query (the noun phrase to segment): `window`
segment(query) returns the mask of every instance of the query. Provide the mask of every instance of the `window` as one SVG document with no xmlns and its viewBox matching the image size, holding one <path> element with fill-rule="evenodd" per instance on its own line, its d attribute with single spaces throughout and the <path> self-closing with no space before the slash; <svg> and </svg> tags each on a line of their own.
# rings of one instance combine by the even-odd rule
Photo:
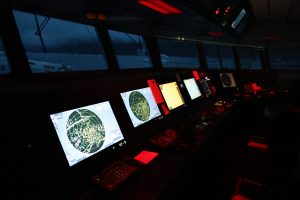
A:
<svg viewBox="0 0 300 200">
<path fill-rule="evenodd" d="M 32 72 L 35 73 L 61 72 L 68 71 L 86 71 L 107 69 L 106 61 L 103 55 L 103 49 L 95 31 L 94 27 L 82 24 L 67 21 L 18 11 L 14 11 L 15 17 L 22 41 L 25 48 Z"/>
<path fill-rule="evenodd" d="M 120 69 L 139 68 L 151 68 L 152 66 L 151 60 L 149 59 L 148 52 L 147 48 L 142 36 L 127 33 L 109 30 L 109 32 L 114 48 L 116 55 L 120 68 Z"/>
<path fill-rule="evenodd" d="M 5 53 L 4 47 L 2 43 L 2 39 L 0 36 L 0 74 L 6 74 L 10 73 L 10 71 L 11 69 Z"/>
<path fill-rule="evenodd" d="M 299 70 L 300 68 L 300 49 L 287 48 L 281 49 L 283 48 L 273 48 L 269 49 L 269 55 L 271 68 L 276 69 L 280 69 Z"/>
<path fill-rule="evenodd" d="M 209 45 L 205 45 L 205 52 L 206 52 L 208 68 L 211 69 L 216 69 L 214 68 L 223 69 L 235 69 L 236 65 L 234 60 L 232 47 L 230 46 L 225 46 Z"/>
<path fill-rule="evenodd" d="M 200 66 L 198 53 L 196 45 L 194 42 L 185 41 L 167 40 L 160 39 L 159 38 L 158 43 L 160 50 L 161 60 L 164 67 L 168 68 L 199 68 Z"/>
<path fill-rule="evenodd" d="M 258 69 L 256 70 L 262 69 L 262 65 L 259 53 L 259 50 L 251 48 L 243 47 L 239 47 L 238 50 L 240 58 L 240 62 L 242 70 L 243 69 Z"/>
</svg>

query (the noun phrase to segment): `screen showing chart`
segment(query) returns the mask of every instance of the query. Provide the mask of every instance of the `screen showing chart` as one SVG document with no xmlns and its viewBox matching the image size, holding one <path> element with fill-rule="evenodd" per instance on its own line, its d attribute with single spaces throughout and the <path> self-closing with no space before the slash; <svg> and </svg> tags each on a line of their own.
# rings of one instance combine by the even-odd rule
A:
<svg viewBox="0 0 300 200">
<path fill-rule="evenodd" d="M 172 110 L 180 106 L 185 104 L 185 103 L 182 96 L 180 91 L 176 82 L 169 82 L 171 83 L 167 83 L 159 85 L 161 91 L 165 100 L 169 110 Z"/>
<path fill-rule="evenodd" d="M 147 88 L 143 88 L 134 90 L 127 91 L 120 94 L 125 105 L 127 111 L 132 122 L 134 127 L 136 127 L 149 121 L 161 115 L 160 111 L 156 103 L 151 91 L 150 87 L 145 87 Z"/>
<path fill-rule="evenodd" d="M 195 79 L 193 78 L 188 78 L 190 79 L 185 79 L 183 80 L 185 85 L 192 100 L 197 98 L 201 96 L 201 93 L 199 88 L 197 84 Z"/>
<path fill-rule="evenodd" d="M 101 151 L 124 139 L 124 138 L 109 102 L 105 100 L 105 102 L 100 103 L 82 107 L 74 109 L 53 114 L 49 115 L 52 121 L 66 157 L 70 167 Z"/>
</svg>

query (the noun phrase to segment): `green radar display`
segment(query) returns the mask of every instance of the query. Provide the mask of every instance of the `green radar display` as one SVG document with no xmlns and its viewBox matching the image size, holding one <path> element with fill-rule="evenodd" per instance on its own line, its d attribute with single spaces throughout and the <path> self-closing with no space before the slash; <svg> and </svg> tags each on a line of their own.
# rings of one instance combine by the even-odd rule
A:
<svg viewBox="0 0 300 200">
<path fill-rule="evenodd" d="M 105 131 L 104 126 L 100 118 L 93 112 L 87 109 L 78 109 L 71 113 L 68 119 L 66 127 L 67 131 L 67 135 L 70 141 L 75 148 L 80 151 L 84 153 L 93 153 L 99 150 L 102 146 L 104 142 L 105 136 Z"/>
<path fill-rule="evenodd" d="M 149 119 L 150 115 L 150 107 L 147 100 L 141 93 L 137 91 L 134 91 L 130 93 L 129 98 L 129 104 L 131 109 L 133 113 L 138 119 L 142 121 L 146 121 Z"/>
</svg>

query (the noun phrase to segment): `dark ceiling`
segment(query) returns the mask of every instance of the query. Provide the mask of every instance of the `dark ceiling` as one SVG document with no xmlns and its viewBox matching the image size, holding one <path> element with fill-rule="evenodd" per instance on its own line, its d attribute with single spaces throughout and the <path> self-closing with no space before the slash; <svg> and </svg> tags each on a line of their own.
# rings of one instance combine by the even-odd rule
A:
<svg viewBox="0 0 300 200">
<path fill-rule="evenodd" d="M 163 1 L 181 10 L 181 14 L 164 15 L 152 10 L 137 3 L 138 0 L 42 0 L 2 0 L 2 4 L 11 6 L 16 9 L 32 12 L 48 16 L 69 19 L 75 21 L 91 23 L 96 23 L 111 29 L 147 35 L 154 35 L 159 37 L 184 38 L 187 40 L 193 40 L 211 42 L 233 43 L 238 45 L 261 46 L 284 47 L 300 47 L 300 30 L 299 25 L 300 1 L 290 0 L 226 0 L 165 0 Z M 233 13 L 230 20 L 235 19 L 241 8 L 246 7 L 249 14 L 249 18 L 241 32 L 227 28 L 221 25 L 223 18 L 217 18 L 214 12 L 218 5 L 227 6 L 226 3 L 231 6 Z M 86 12 L 100 13 L 106 15 L 106 20 L 102 21 L 98 20 L 86 20 Z M 230 19 L 228 15 L 226 19 Z"/>
</svg>

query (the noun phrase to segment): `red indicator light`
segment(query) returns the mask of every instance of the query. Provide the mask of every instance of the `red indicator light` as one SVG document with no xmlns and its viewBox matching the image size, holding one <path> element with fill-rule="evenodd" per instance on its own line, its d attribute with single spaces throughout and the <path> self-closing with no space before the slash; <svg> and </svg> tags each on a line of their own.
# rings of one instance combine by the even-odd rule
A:
<svg viewBox="0 0 300 200">
<path fill-rule="evenodd" d="M 181 10 L 167 3 L 162 0 L 138 0 L 137 2 L 140 4 L 149 8 L 163 14 L 181 14 L 182 12 Z"/>
<path fill-rule="evenodd" d="M 215 15 L 218 15 L 220 12 L 220 8 L 217 8 L 215 11 Z"/>
</svg>

